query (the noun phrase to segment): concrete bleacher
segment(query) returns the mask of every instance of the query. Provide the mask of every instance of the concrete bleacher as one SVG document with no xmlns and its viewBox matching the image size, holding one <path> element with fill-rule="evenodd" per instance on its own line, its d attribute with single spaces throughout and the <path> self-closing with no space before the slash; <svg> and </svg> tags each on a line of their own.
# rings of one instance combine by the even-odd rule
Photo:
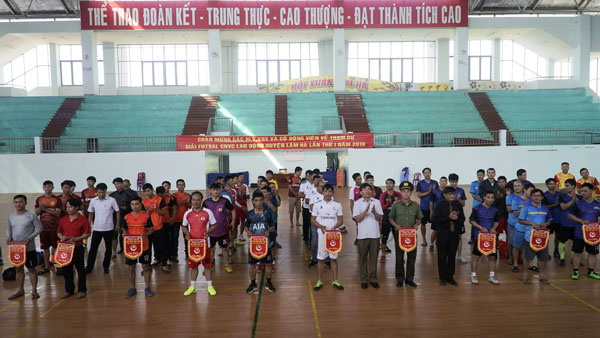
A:
<svg viewBox="0 0 600 338">
<path fill-rule="evenodd" d="M 40 136 L 60 106 L 65 97 L 2 97 L 0 101 L 0 152 L 7 153 L 16 153 L 29 152 L 34 146 L 33 137 Z"/>
<path fill-rule="evenodd" d="M 579 144 L 585 137 L 589 138 L 585 131 L 600 129 L 600 104 L 594 103 L 592 97 L 587 96 L 585 89 L 562 89 L 558 90 L 532 90 L 510 91 L 488 91 L 487 94 L 507 126 L 512 132 L 514 139 L 520 144 Z M 573 130 L 569 132 L 539 134 L 534 138 L 526 133 L 518 132 L 529 130 Z"/>
<path fill-rule="evenodd" d="M 273 94 L 220 94 L 216 113 L 216 117 L 222 117 L 231 118 L 233 122 L 234 135 L 275 135 L 275 98 Z"/>
<path fill-rule="evenodd" d="M 321 134 L 321 122 L 323 116 L 338 116 L 338 112 L 334 93 L 313 93 L 311 94 L 288 94 L 287 102 L 288 106 L 288 134 Z"/>
<path fill-rule="evenodd" d="M 89 138 L 98 138 L 97 151 L 119 151 L 125 148 L 135 151 L 176 150 L 175 135 L 181 135 L 185 123 L 192 96 L 188 95 L 167 95 L 163 96 L 106 96 L 86 97 L 56 146 L 56 151 L 87 151 Z M 170 138 L 150 144 L 135 138 L 148 136 L 165 136 Z M 106 138 L 108 137 L 119 137 L 118 142 Z"/>
</svg>

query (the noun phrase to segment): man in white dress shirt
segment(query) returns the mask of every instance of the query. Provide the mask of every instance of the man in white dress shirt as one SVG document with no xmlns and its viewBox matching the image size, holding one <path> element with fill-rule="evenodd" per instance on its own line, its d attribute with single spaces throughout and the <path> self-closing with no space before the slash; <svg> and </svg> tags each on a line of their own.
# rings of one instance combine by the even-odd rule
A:
<svg viewBox="0 0 600 338">
<path fill-rule="evenodd" d="M 91 200 L 88 208 L 89 216 L 89 221 L 92 226 L 92 238 L 87 260 L 86 273 L 90 273 L 93 270 L 99 245 L 103 239 L 105 243 L 105 251 L 103 263 L 104 273 L 108 274 L 111 259 L 113 232 L 119 231 L 121 219 L 119 206 L 114 198 L 106 195 L 107 185 L 103 183 L 99 183 L 96 187 L 99 195 Z M 113 213 L 116 213 L 116 227 L 113 221 Z"/>
<path fill-rule="evenodd" d="M 380 234 L 379 223 L 383 216 L 383 212 L 380 201 L 371 197 L 371 186 L 365 183 L 360 186 L 361 198 L 354 202 L 353 211 L 353 216 L 358 223 L 357 241 L 359 252 L 361 288 L 366 289 L 369 283 L 375 288 L 379 288 L 377 277 L 377 259 L 378 255 Z"/>
</svg>

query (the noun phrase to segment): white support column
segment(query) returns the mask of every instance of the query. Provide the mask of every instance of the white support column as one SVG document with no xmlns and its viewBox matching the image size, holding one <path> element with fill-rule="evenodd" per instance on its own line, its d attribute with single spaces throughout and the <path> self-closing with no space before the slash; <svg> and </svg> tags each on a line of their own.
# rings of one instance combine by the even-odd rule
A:
<svg viewBox="0 0 600 338">
<path fill-rule="evenodd" d="M 117 53 L 116 46 L 114 42 L 103 42 L 102 47 L 103 51 L 104 77 L 104 95 L 117 95 L 118 85 L 118 74 L 117 57 Z"/>
<path fill-rule="evenodd" d="M 37 136 L 35 136 L 34 139 L 34 152 L 37 156 L 37 154 L 41 154 L 42 147 L 41 146 L 41 137 Z"/>
<path fill-rule="evenodd" d="M 220 34 L 220 30 L 210 29 L 208 32 L 208 41 L 210 77 L 210 93 L 220 93 L 222 90 L 222 55 Z"/>
<path fill-rule="evenodd" d="M 437 70 L 436 77 L 436 82 L 441 83 L 449 83 L 449 39 L 445 38 L 437 39 L 436 54 L 436 63 L 437 61 L 436 70 Z"/>
<path fill-rule="evenodd" d="M 467 27 L 459 27 L 455 28 L 454 39 L 454 83 L 453 81 L 454 90 L 464 90 L 468 88 L 469 81 L 468 66 L 468 52 L 469 32 Z"/>
<path fill-rule="evenodd" d="M 507 139 L 508 133 L 507 135 L 507 130 L 503 129 L 499 130 L 499 136 L 500 146 L 502 147 L 506 147 L 507 145 Z"/>
<path fill-rule="evenodd" d="M 49 43 L 49 49 L 50 71 L 50 96 L 58 96 L 58 89 L 60 85 L 60 67 L 58 51 L 58 47 L 56 43 Z"/>
<path fill-rule="evenodd" d="M 345 33 L 344 29 L 334 29 L 333 34 L 333 74 L 334 92 L 341 92 L 345 91 L 346 63 L 346 54 Z"/>
<path fill-rule="evenodd" d="M 591 48 L 591 17 L 588 15 L 579 14 L 577 18 L 576 27 L 576 40 L 578 44 L 573 50 L 573 78 L 579 86 L 584 87 L 589 87 L 590 58 Z"/>
<path fill-rule="evenodd" d="M 91 30 L 81 30 L 82 58 L 83 91 L 84 95 L 99 95 L 99 90 L 97 68 L 97 45 L 95 32 Z"/>
<path fill-rule="evenodd" d="M 493 45 L 492 46 L 492 81 L 500 81 L 500 72 L 501 66 L 500 68 L 501 52 L 501 38 L 497 38 L 492 41 Z"/>
<path fill-rule="evenodd" d="M 546 69 L 546 73 L 548 78 L 551 78 L 555 76 L 554 71 L 555 60 L 553 59 L 548 59 L 547 62 Z"/>
</svg>

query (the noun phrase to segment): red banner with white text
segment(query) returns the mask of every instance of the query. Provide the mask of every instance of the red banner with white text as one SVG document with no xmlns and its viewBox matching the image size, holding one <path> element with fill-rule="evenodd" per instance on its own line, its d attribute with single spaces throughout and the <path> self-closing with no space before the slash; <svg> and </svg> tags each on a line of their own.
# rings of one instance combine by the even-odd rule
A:
<svg viewBox="0 0 600 338">
<path fill-rule="evenodd" d="M 177 151 L 221 151 L 276 150 L 305 149 L 357 148 L 374 148 L 374 138 L 373 133 L 352 133 L 350 134 L 297 135 L 254 136 L 205 136 L 183 135 L 177 136 Z"/>
<path fill-rule="evenodd" d="M 118 1 L 81 1 L 81 30 L 130 30 L 213 29 L 233 30 L 238 29 L 319 29 L 352 28 L 468 27 L 468 0 L 372 0 L 317 0 L 315 1 Z"/>
</svg>

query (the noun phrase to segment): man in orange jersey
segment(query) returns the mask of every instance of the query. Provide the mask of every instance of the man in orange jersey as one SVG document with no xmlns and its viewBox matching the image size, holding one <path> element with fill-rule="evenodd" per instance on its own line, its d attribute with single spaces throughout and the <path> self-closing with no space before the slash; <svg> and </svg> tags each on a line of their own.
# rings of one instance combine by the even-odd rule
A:
<svg viewBox="0 0 600 338">
<path fill-rule="evenodd" d="M 561 172 L 557 173 L 554 177 L 554 178 L 558 185 L 558 189 L 561 191 L 565 189 L 565 183 L 567 179 L 571 179 L 575 180 L 575 176 L 573 174 L 569 173 L 570 166 L 568 162 L 564 162 L 562 163 L 561 164 Z"/>
<path fill-rule="evenodd" d="M 167 215 L 163 216 L 163 221 L 165 229 L 166 238 L 167 262 L 167 266 L 171 267 L 172 262 L 171 261 L 172 248 L 171 247 L 173 241 L 174 233 L 173 235 L 174 222 L 176 214 L 177 208 L 177 201 L 175 197 L 170 193 L 171 185 L 170 181 L 163 181 L 162 186 L 165 190 L 164 195 L 160 196 L 164 199 L 167 207 Z M 174 238 L 178 241 L 178 236 Z"/>
<path fill-rule="evenodd" d="M 81 197 L 83 204 L 83 208 L 84 214 L 87 218 L 88 214 L 87 209 L 91 200 L 98 195 L 97 190 L 95 187 L 96 182 L 96 178 L 93 176 L 89 176 L 87 179 L 87 188 L 82 191 L 81 193 Z"/>
<path fill-rule="evenodd" d="M 81 199 L 81 198 L 73 193 L 75 187 L 75 183 L 73 181 L 69 180 L 64 180 L 66 181 L 61 182 L 61 186 L 62 194 L 58 196 L 61 200 L 61 217 L 66 215 L 67 214 L 66 209 L 66 203 L 69 199 L 73 199 L 73 198 L 82 200 Z"/>
<path fill-rule="evenodd" d="M 154 193 L 154 187 L 149 183 L 147 183 L 142 187 L 146 197 L 142 202 L 146 212 L 151 218 L 154 229 L 154 233 L 149 238 L 150 244 L 154 250 L 154 256 L 155 260 L 152 264 L 153 266 L 161 264 L 163 273 L 169 273 L 169 270 L 167 266 L 167 258 L 165 242 L 165 231 L 163 227 L 163 216 L 167 215 L 167 210 L 165 200 Z M 160 186 L 156 188 L 157 193 L 164 193 L 164 188 Z"/>
<path fill-rule="evenodd" d="M 294 175 L 288 178 L 288 207 L 290 223 L 290 227 L 293 227 L 296 223 L 296 226 L 300 226 L 299 220 L 299 216 L 301 211 L 301 200 L 299 192 L 300 185 L 302 181 L 301 176 L 303 168 L 299 167 L 295 167 Z M 295 218 L 296 222 L 294 223 L 294 212 L 296 216 Z"/>
<path fill-rule="evenodd" d="M 151 261 L 151 252 L 148 238 L 154 231 L 151 213 L 144 213 L 142 210 L 142 199 L 137 196 L 132 198 L 131 203 L 132 212 L 125 216 L 125 222 L 123 228 L 124 235 L 141 235 L 143 239 L 143 253 L 138 259 L 132 260 L 126 258 L 125 262 L 129 267 L 129 279 L 130 287 L 126 294 L 128 298 L 138 294 L 135 286 L 136 282 L 136 264 L 139 262 L 142 266 L 144 272 L 143 274 L 145 282 L 145 295 L 150 297 L 154 295 L 150 287 L 152 270 L 150 265 Z M 153 192 L 151 184 L 149 189 Z M 155 207 L 152 211 L 157 212 Z M 149 193 L 145 193 L 148 195 L 154 195 Z M 149 207 L 153 202 L 149 202 Z M 159 217 L 153 217 L 159 219 Z"/>
<path fill-rule="evenodd" d="M 176 183 L 177 191 L 173 196 L 176 200 L 177 205 L 176 210 L 171 237 L 171 242 L 169 255 L 171 261 L 178 262 L 178 251 L 179 235 L 180 229 L 182 225 L 184 213 L 190 208 L 191 198 L 190 194 L 186 193 L 185 190 L 186 185 L 184 179 L 178 179 Z M 187 259 L 187 241 L 184 241 L 185 245 L 185 255 Z"/>
<path fill-rule="evenodd" d="M 54 186 L 52 181 L 47 180 L 43 184 L 44 195 L 37 198 L 35 204 L 35 214 L 39 216 L 44 230 L 40 234 L 40 239 L 41 249 L 43 250 L 44 262 L 42 269 L 38 272 L 38 276 L 50 272 L 50 257 L 56 248 L 57 244 L 57 231 L 59 218 L 62 210 L 62 204 L 61 199 L 53 195 L 52 192 Z"/>
<path fill-rule="evenodd" d="M 600 185 L 598 181 L 595 177 L 589 175 L 589 171 L 587 168 L 584 168 L 580 169 L 581 178 L 576 182 L 576 187 L 578 192 L 580 190 L 583 184 L 588 183 L 593 184 L 591 185 L 595 188 L 592 190 L 592 197 L 595 201 L 596 200 L 600 199 Z"/>
<path fill-rule="evenodd" d="M 192 209 L 186 211 L 183 217 L 182 230 L 184 234 L 186 241 L 190 239 L 200 239 L 205 238 L 207 247 L 205 259 L 198 263 L 188 260 L 188 266 L 190 271 L 191 282 L 189 288 L 183 293 L 186 297 L 196 292 L 196 282 L 198 275 L 198 267 L 201 263 L 204 268 L 204 273 L 208 286 L 207 290 L 210 296 L 216 295 L 216 291 L 212 284 L 211 272 L 212 262 L 212 258 L 211 251 L 209 247 L 210 241 L 208 240 L 209 234 L 217 228 L 217 222 L 212 212 L 208 209 L 202 207 L 203 196 L 201 192 L 196 191 L 191 194 Z"/>
</svg>

